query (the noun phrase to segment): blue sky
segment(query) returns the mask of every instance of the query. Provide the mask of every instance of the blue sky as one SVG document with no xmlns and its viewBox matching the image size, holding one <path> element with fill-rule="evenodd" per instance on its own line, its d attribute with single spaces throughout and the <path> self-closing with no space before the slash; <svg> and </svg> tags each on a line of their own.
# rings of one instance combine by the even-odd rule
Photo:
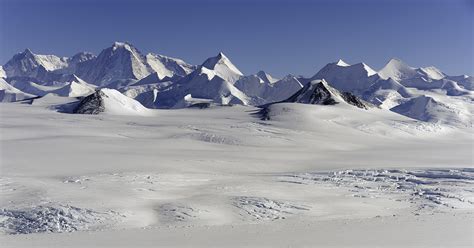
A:
<svg viewBox="0 0 474 248">
<path fill-rule="evenodd" d="M 68 57 L 80 51 L 89 51 L 97 54 L 115 41 L 128 41 L 144 52 L 154 52 L 180 58 L 194 64 L 200 64 L 208 57 L 213 56 L 222 51 L 247 75 L 262 69 L 276 76 L 290 74 L 311 76 L 327 63 L 335 61 L 341 58 L 350 63 L 364 62 L 378 70 L 392 57 L 400 58 L 412 66 L 423 66 L 434 65 L 451 75 L 466 74 L 474 75 L 473 56 L 474 30 L 474 0 L 334 0 L 309 1 L 297 0 L 277 1 L 219 0 L 196 1 L 176 0 L 163 1 L 139 0 L 122 1 L 101 0 L 0 0 L 0 63 L 3 64 L 16 53 L 28 48 L 39 54 L 55 54 Z"/>
</svg>

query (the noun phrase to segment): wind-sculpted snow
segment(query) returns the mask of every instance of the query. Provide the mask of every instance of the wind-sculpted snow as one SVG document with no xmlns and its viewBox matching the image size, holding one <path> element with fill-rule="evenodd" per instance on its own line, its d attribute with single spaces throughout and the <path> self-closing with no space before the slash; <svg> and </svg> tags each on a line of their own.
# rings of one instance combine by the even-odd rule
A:
<svg viewBox="0 0 474 248">
<path fill-rule="evenodd" d="M 41 233 L 45 232 L 52 233 L 70 232 L 95 229 L 106 223 L 106 220 L 115 213 L 110 212 L 106 213 L 97 212 L 89 209 L 84 209 L 67 205 L 59 205 L 55 206 L 49 205 L 42 205 L 38 206 L 18 209 L 4 209 L 0 210 L 0 230 L 8 234 L 20 234 Z"/>
<path fill-rule="evenodd" d="M 353 197 L 372 198 L 387 198 L 397 201 L 405 201 L 411 203 L 415 208 L 417 213 L 421 212 L 425 209 L 431 210 L 442 211 L 447 209 L 463 209 L 474 210 L 474 169 L 470 168 L 461 168 L 459 169 L 416 169 L 412 170 L 392 169 L 344 170 L 340 171 L 309 173 L 304 173 L 284 176 L 279 179 L 284 182 L 302 184 L 317 184 L 330 187 L 340 187 L 346 189 Z"/>
<path fill-rule="evenodd" d="M 281 201 L 273 200 L 263 197 L 252 197 L 242 196 L 234 198 L 234 206 L 240 209 L 245 213 L 244 218 L 250 217 L 256 220 L 268 220 L 285 219 L 291 215 L 297 214 L 302 211 L 306 211 L 311 210 L 307 206 Z"/>
<path fill-rule="evenodd" d="M 164 204 L 159 207 L 157 211 L 159 212 L 160 218 L 160 222 L 166 223 L 181 222 L 192 220 L 198 218 L 198 216 L 199 212 L 203 212 L 204 210 L 197 209 L 192 207 L 181 204 L 169 203 L 168 204 Z"/>
</svg>

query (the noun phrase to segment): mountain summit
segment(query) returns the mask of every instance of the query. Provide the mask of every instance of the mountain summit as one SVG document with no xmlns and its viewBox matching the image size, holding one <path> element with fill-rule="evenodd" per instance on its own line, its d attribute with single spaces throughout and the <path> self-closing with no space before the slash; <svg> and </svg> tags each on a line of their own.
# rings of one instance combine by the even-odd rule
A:
<svg viewBox="0 0 474 248">
<path fill-rule="evenodd" d="M 243 74 L 221 51 L 217 56 L 209 58 L 202 64 L 202 66 L 214 71 L 218 76 L 231 83 L 235 83 L 239 78 L 243 76 Z"/>
</svg>

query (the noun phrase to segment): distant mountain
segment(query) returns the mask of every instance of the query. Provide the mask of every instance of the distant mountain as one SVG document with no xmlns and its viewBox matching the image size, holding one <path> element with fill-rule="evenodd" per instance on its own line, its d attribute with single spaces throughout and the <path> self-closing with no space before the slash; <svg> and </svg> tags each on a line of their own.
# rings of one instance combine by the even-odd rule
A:
<svg viewBox="0 0 474 248">
<path fill-rule="evenodd" d="M 40 75 L 44 71 L 51 72 L 56 70 L 63 69 L 68 67 L 68 59 L 59 57 L 54 55 L 38 55 L 34 54 L 31 50 L 25 48 L 25 51 L 17 54 L 3 66 L 3 70 L 4 70 L 7 77 L 36 77 Z"/>
<path fill-rule="evenodd" d="M 65 82 L 64 79 L 74 74 L 93 84 L 100 86 L 104 86 L 113 83 L 118 80 L 139 80 L 147 76 L 152 73 L 157 73 L 161 80 L 166 77 L 180 76 L 184 76 L 193 71 L 197 67 L 186 63 L 182 60 L 150 53 L 145 56 L 137 49 L 128 43 L 122 42 L 115 42 L 112 46 L 103 50 L 98 56 L 85 52 L 81 52 L 70 58 L 66 57 L 60 57 L 53 55 L 38 55 L 27 49 L 23 52 L 16 55 L 4 65 L 1 72 L 8 78 L 32 78 L 36 80 L 42 85 L 50 85 L 59 82 Z M 115 83 L 118 85 L 123 85 L 123 83 Z"/>
<path fill-rule="evenodd" d="M 182 60 L 161 55 L 151 53 L 146 55 L 146 60 L 149 65 L 156 74 L 160 79 L 164 79 L 166 77 L 181 76 L 181 77 L 185 76 L 195 70 L 197 67 L 193 65 L 187 63 Z"/>
<path fill-rule="evenodd" d="M 86 83 L 86 82 L 75 75 L 71 75 L 71 76 L 66 85 L 58 89 L 51 91 L 50 93 L 65 97 L 75 97 L 86 96 L 92 94 L 95 90 L 96 86 Z"/>
<path fill-rule="evenodd" d="M 101 86 L 106 85 L 116 80 L 123 79 L 141 79 L 152 73 L 152 69 L 146 62 L 146 58 L 133 46 L 127 43 L 116 42 L 110 47 L 105 49 L 90 63 L 78 72 L 78 76 L 85 79 L 85 80 Z"/>
<path fill-rule="evenodd" d="M 47 94 L 64 86 L 66 84 L 62 83 L 58 85 L 42 85 L 42 82 L 33 78 L 21 78 L 15 77 L 13 78 L 7 78 L 9 84 L 22 91 L 23 92 L 34 95 L 39 96 L 43 96 Z"/>
<path fill-rule="evenodd" d="M 8 84 L 4 79 L 5 78 L 0 78 L 0 102 L 13 102 L 31 98 L 35 97 L 34 95 L 28 94 L 23 92 Z"/>
<path fill-rule="evenodd" d="M 3 68 L 3 66 L 0 66 L 0 78 L 6 78 L 7 77 L 6 73 Z"/>
<path fill-rule="evenodd" d="M 355 65 L 350 65 L 341 60 L 337 62 L 328 64 L 319 71 L 312 77 L 307 81 L 319 80 L 323 79 L 331 83 L 332 86 L 337 89 L 343 91 L 358 93 L 363 91 L 372 85 L 376 80 L 380 78 L 376 71 L 375 71 L 367 65 L 363 63 L 353 64 Z"/>
<path fill-rule="evenodd" d="M 391 78 L 398 81 L 402 81 L 408 79 L 421 77 L 425 77 L 427 79 L 431 79 L 438 80 L 443 78 L 447 76 L 438 69 L 434 67 L 416 68 L 409 66 L 399 59 L 393 58 L 378 72 L 381 77 L 385 79 Z"/>
<path fill-rule="evenodd" d="M 267 73 L 261 71 L 256 74 L 242 77 L 233 85 L 251 98 L 251 103 L 254 105 L 260 105 L 269 103 L 274 102 L 281 101 L 287 98 L 295 92 L 299 90 L 303 87 L 299 80 L 295 76 L 289 75 L 280 80 L 274 78 Z"/>
<path fill-rule="evenodd" d="M 230 83 L 233 84 L 244 75 L 242 73 L 222 52 L 217 55 L 217 56 L 209 58 L 204 62 L 201 66 L 213 71 L 216 75 Z"/>
<path fill-rule="evenodd" d="M 123 93 L 124 97 L 135 99 L 147 108 L 167 108 L 204 107 L 212 105 L 228 105 L 237 104 L 259 106 L 282 101 L 312 104 L 347 104 L 363 108 L 370 108 L 371 104 L 423 121 L 451 123 L 455 120 L 465 124 L 472 116 L 474 77 L 465 75 L 451 76 L 432 66 L 418 68 L 410 66 L 399 59 L 391 59 L 379 72 L 364 63 L 350 64 L 342 60 L 328 64 L 311 77 L 297 77 L 290 75 L 278 80 L 263 70 L 251 75 L 244 75 L 223 52 L 207 59 L 199 66 L 191 65 L 182 60 L 153 53 L 143 54 L 131 44 L 124 42 L 116 42 L 96 56 L 87 52 L 80 52 L 71 57 L 61 57 L 53 55 L 38 55 L 28 49 L 15 55 L 4 65 L 0 67 L 0 78 L 4 79 L 1 90 L 3 101 L 12 101 L 29 97 L 49 95 L 49 99 L 59 103 L 58 96 L 72 98 L 99 94 L 104 88 L 115 89 Z"/>
<path fill-rule="evenodd" d="M 231 83 L 220 77 L 217 72 L 201 65 L 199 68 L 176 83 L 158 94 L 157 101 L 158 107 L 165 108 L 182 106 L 186 106 L 186 96 L 190 99 L 188 95 L 193 98 L 211 100 L 213 103 L 226 105 L 233 104 L 239 104 L 248 105 L 250 100 L 244 93 L 239 90 Z M 222 75 L 222 69 L 218 72 Z"/>
<path fill-rule="evenodd" d="M 332 87 L 324 80 L 314 80 L 306 84 L 303 88 L 287 99 L 281 102 L 302 103 L 306 104 L 329 105 L 333 105 L 341 103 L 351 105 L 363 109 L 368 109 L 374 106 L 367 102 L 366 102 L 349 92 L 341 92 L 336 89 Z"/>
<path fill-rule="evenodd" d="M 149 110 L 142 105 L 137 101 L 126 96 L 114 89 L 101 89 L 88 96 L 81 100 L 73 112 L 79 114 L 98 114 L 102 113 L 118 115 L 146 115 L 150 114 Z"/>
<path fill-rule="evenodd" d="M 466 109 L 457 109 L 452 106 L 442 103 L 429 96 L 422 95 L 414 98 L 391 109 L 392 111 L 421 121 L 430 122 L 435 122 L 449 124 L 459 126 L 463 126 L 472 127 L 472 113 L 466 112 Z"/>
</svg>

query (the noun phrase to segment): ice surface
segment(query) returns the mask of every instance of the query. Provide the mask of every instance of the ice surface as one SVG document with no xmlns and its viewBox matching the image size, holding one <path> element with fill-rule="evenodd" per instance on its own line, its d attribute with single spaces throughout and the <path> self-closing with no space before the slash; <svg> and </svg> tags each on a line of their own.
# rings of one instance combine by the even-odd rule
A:
<svg viewBox="0 0 474 248">
<path fill-rule="evenodd" d="M 53 206 L 45 205 L 40 205 L 34 207 L 18 209 L 4 209 L 0 210 L 0 230 L 8 234 L 20 234 L 41 233 L 45 232 L 50 233 L 73 232 L 76 231 L 93 230 L 104 224 L 106 219 L 110 221 L 112 213 L 101 213 L 93 211 L 89 209 L 83 209 L 66 205 Z"/>
<path fill-rule="evenodd" d="M 474 170 L 471 168 L 464 168 L 456 169 L 416 169 L 412 170 L 388 169 L 346 170 L 338 171 L 297 174 L 280 178 L 282 181 L 294 183 L 307 184 L 319 184 L 327 186 L 333 186 L 342 187 L 346 189 L 355 197 L 373 198 L 386 197 L 396 201 L 407 201 L 414 205 L 418 210 L 426 208 L 433 208 L 437 210 L 447 211 L 444 207 L 450 208 L 474 210 L 474 194 L 473 190 L 474 182 Z"/>
</svg>

